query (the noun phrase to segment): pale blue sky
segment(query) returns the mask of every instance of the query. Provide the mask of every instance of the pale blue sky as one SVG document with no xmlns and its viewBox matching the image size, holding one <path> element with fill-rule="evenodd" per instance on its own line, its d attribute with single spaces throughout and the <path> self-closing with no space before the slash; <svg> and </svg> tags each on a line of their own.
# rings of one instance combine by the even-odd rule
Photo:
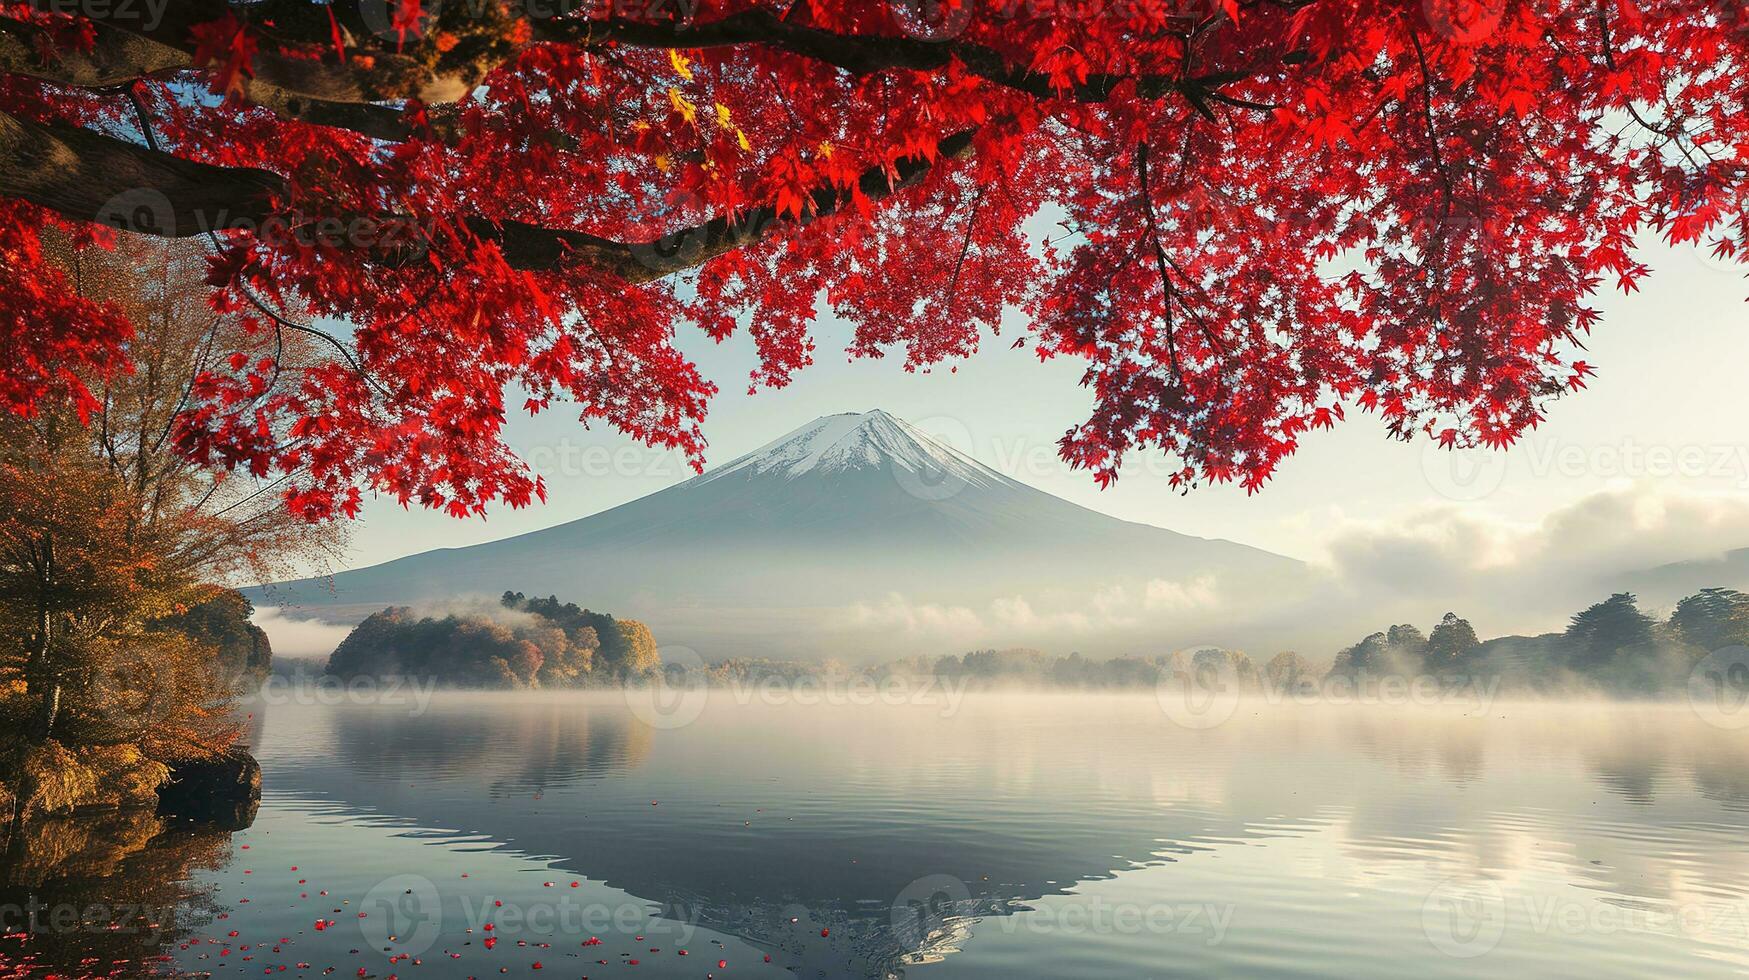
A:
<svg viewBox="0 0 1749 980">
<path fill-rule="evenodd" d="M 1337 529 L 1355 521 L 1418 520 L 1430 507 L 1456 507 L 1470 518 L 1528 527 L 1594 493 L 1633 487 L 1638 492 L 1700 494 L 1749 500 L 1749 306 L 1749 280 L 1690 249 L 1647 248 L 1655 274 L 1635 296 L 1610 291 L 1599 298 L 1605 316 L 1586 357 L 1599 371 L 1590 389 L 1557 403 L 1543 429 L 1503 457 L 1453 461 L 1446 454 L 1386 440 L 1379 422 L 1356 411 L 1333 432 L 1312 434 L 1261 494 L 1248 497 L 1235 486 L 1204 488 L 1182 497 L 1166 486 L 1158 460 L 1131 459 L 1117 485 L 1103 492 L 1055 459 L 1054 442 L 1090 404 L 1072 359 L 1040 364 L 1030 350 L 1012 350 L 1002 338 L 954 372 L 907 376 L 897 360 L 845 362 L 846 327 L 829 319 L 818 328 L 818 362 L 785 390 L 744 394 L 753 351 L 743 335 L 719 347 L 698 333 L 682 334 L 681 344 L 721 387 L 706 424 L 711 464 L 723 463 L 821 414 L 882 408 L 909 420 L 1001 471 L 1049 492 L 1115 516 L 1202 536 L 1228 538 L 1297 557 L 1320 561 Z M 509 430 L 511 444 L 547 476 L 548 504 L 464 522 L 428 512 L 406 512 L 390 500 L 369 500 L 352 539 L 351 568 L 425 550 L 476 543 L 577 519 L 689 478 L 678 457 L 645 449 L 609 429 L 584 430 L 560 405 L 537 419 L 515 419 Z M 1718 541 L 1721 548 L 1749 545 L 1748 539 Z"/>
</svg>

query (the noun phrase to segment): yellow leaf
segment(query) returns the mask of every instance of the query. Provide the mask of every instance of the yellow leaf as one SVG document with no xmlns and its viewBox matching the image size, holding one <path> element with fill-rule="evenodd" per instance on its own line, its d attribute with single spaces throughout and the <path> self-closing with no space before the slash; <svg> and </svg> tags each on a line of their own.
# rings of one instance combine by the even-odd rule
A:
<svg viewBox="0 0 1749 980">
<path fill-rule="evenodd" d="M 752 147 L 745 133 L 737 128 L 736 132 L 739 145 L 743 151 L 751 151 Z"/>
<path fill-rule="evenodd" d="M 720 103 L 715 103 L 716 118 L 719 126 L 726 128 L 731 127 L 731 117 L 729 108 Z"/>
<path fill-rule="evenodd" d="M 821 141 L 818 145 L 818 150 L 824 157 L 829 158 L 833 155 L 834 149 L 833 145 L 828 141 Z"/>
<path fill-rule="evenodd" d="M 666 173 L 669 168 L 669 158 L 665 155 L 659 154 L 654 157 L 654 161 L 660 170 Z"/>
<path fill-rule="evenodd" d="M 688 81 L 693 80 L 694 76 L 690 66 L 690 61 L 677 49 L 669 49 L 671 63 L 678 74 Z"/>
<path fill-rule="evenodd" d="M 671 87 L 668 91 L 672 106 L 680 113 L 687 123 L 696 125 L 696 107 L 682 95 L 678 89 Z"/>
</svg>

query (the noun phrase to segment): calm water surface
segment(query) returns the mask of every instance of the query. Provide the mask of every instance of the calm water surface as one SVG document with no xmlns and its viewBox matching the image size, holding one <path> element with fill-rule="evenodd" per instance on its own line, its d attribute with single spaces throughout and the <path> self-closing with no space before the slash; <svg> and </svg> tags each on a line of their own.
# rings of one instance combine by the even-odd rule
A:
<svg viewBox="0 0 1749 980">
<path fill-rule="evenodd" d="M 1196 731 L 1175 724 L 1151 697 L 973 695 L 962 704 L 763 706 L 716 694 L 690 724 L 651 726 L 619 694 L 557 697 L 439 694 L 429 707 L 273 705 L 258 708 L 251 738 L 265 771 L 266 797 L 251 828 L 232 834 L 151 827 L 151 844 L 101 860 L 11 891 L 11 900 L 140 902 L 165 955 L 156 969 L 230 976 L 887 977 L 1470 976 L 1480 972 L 1544 976 L 1741 975 L 1749 971 L 1749 735 L 1709 726 L 1683 706 L 1496 705 L 1490 710 L 1247 705 L 1227 723 Z M 94 961 L 131 952 L 84 938 Z M 53 938 L 13 939 L 52 959 Z"/>
</svg>

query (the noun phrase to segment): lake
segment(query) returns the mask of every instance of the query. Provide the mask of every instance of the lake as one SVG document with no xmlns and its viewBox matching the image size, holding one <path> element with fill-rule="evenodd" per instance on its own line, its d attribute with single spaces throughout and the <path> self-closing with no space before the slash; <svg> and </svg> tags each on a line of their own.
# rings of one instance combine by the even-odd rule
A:
<svg viewBox="0 0 1749 980">
<path fill-rule="evenodd" d="M 555 696 L 441 693 L 374 703 L 297 703 L 348 699 L 270 696 L 254 705 L 249 739 L 265 770 L 265 796 L 251 827 L 234 833 L 132 818 L 98 831 L 63 827 L 44 838 L 38 871 L 10 885 L 5 956 L 65 970 L 315 976 L 867 977 L 1470 976 L 1480 972 L 1540 976 L 1743 975 L 1749 964 L 1749 731 L 1719 727 L 1682 705 L 1529 704 L 1423 707 L 1243 703 L 1221 723 L 1187 725 L 1150 695 L 977 694 L 891 703 L 808 703 L 715 692 L 680 713 L 617 692 Z"/>
</svg>

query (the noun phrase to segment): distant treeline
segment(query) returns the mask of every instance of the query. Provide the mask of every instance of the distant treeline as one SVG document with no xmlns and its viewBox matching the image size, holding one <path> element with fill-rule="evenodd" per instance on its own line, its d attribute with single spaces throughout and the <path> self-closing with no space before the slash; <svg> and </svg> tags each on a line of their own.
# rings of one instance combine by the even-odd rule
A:
<svg viewBox="0 0 1749 980">
<path fill-rule="evenodd" d="M 1633 593 L 1618 593 L 1572 616 L 1565 631 L 1534 636 L 1506 636 L 1480 642 L 1469 623 L 1451 612 L 1427 636 L 1411 625 L 1399 625 L 1370 636 L 1338 653 L 1330 673 L 1352 679 L 1400 675 L 1443 675 L 1475 682 L 1497 681 L 1506 689 L 1553 693 L 1582 689 L 1620 696 L 1649 696 L 1686 688 L 1696 665 L 1714 651 L 1749 645 L 1749 596 L 1729 588 L 1708 588 L 1680 600 L 1667 620 L 1659 620 L 1641 611 Z"/>
<path fill-rule="evenodd" d="M 389 607 L 364 619 L 335 650 L 328 661 L 326 673 L 342 678 L 401 676 L 422 678 L 457 687 L 504 689 L 574 688 L 644 676 L 661 664 L 652 633 L 643 623 L 585 609 L 550 596 L 544 599 L 506 591 L 496 607 L 452 612 L 441 616 L 420 615 L 407 607 Z"/>
<path fill-rule="evenodd" d="M 1243 651 L 1210 648 L 1094 661 L 1077 654 L 1055 655 L 1032 649 L 979 650 L 959 655 L 908 658 L 870 667 L 854 667 L 835 661 L 807 662 L 736 658 L 703 669 L 708 683 L 726 685 L 858 678 L 872 680 L 924 677 L 967 682 L 972 686 L 1031 686 L 1068 689 L 1149 688 L 1176 676 L 1226 677 L 1242 689 L 1302 694 L 1330 686 L 1352 687 L 1389 678 L 1437 680 L 1442 686 L 1482 685 L 1526 693 L 1564 693 L 1582 690 L 1621 696 L 1652 696 L 1684 689 L 1696 664 L 1710 653 L 1731 646 L 1749 646 L 1749 596 L 1731 589 L 1711 588 L 1681 600 L 1668 620 L 1660 621 L 1640 611 L 1634 594 L 1620 593 L 1575 614 L 1564 632 L 1480 640 L 1470 622 L 1450 612 L 1427 634 L 1411 624 L 1394 625 L 1338 652 L 1326 670 L 1295 651 L 1279 652 L 1260 667 Z"/>
<path fill-rule="evenodd" d="M 1714 587 L 1684 598 L 1667 620 L 1658 620 L 1640 611 L 1635 595 L 1621 592 L 1574 615 L 1564 632 L 1481 640 L 1468 620 L 1449 612 L 1428 633 L 1411 624 L 1396 624 L 1337 652 L 1328 669 L 1293 651 L 1279 652 L 1260 666 L 1244 651 L 1209 648 L 1099 660 L 1023 648 L 978 650 L 959 655 L 905 658 L 866 668 L 838 662 L 738 658 L 703 667 L 663 664 L 645 624 L 545 598 L 506 591 L 497 607 L 432 616 L 393 606 L 365 619 L 334 651 L 326 672 L 342 678 L 397 675 L 430 679 L 451 686 L 506 689 L 571 688 L 649 678 L 660 672 L 677 681 L 684 675 L 718 686 L 931 678 L 979 687 L 1022 686 L 1081 690 L 1147 688 L 1177 677 L 1225 678 L 1244 690 L 1297 694 L 1334 686 L 1352 687 L 1389 679 L 1436 679 L 1443 688 L 1476 685 L 1526 693 L 1590 691 L 1618 696 L 1652 696 L 1684 689 L 1698 661 L 1717 649 L 1749 645 L 1749 595 Z"/>
</svg>

